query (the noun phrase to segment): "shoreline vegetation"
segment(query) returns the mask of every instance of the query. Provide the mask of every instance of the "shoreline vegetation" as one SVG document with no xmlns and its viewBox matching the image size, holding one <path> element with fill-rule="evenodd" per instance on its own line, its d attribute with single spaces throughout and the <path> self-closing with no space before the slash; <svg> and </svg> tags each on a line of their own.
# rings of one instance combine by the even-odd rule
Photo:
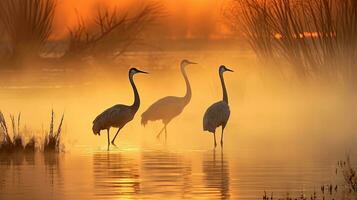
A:
<svg viewBox="0 0 357 200">
<path fill-rule="evenodd" d="M 313 194 L 306 194 L 305 195 L 303 191 L 300 196 L 291 197 L 289 193 L 287 193 L 286 197 L 276 197 L 273 193 L 269 194 L 265 191 L 262 200 L 275 200 L 273 199 L 282 200 L 332 200 L 336 199 L 345 200 L 355 200 L 357 197 L 357 178 L 356 169 L 352 166 L 350 157 L 351 156 L 347 155 L 345 160 L 341 160 L 337 162 L 336 173 L 336 175 L 341 176 L 343 180 L 342 183 L 326 184 L 320 186 L 320 191 L 314 191 Z"/>
<path fill-rule="evenodd" d="M 0 110 L 0 140 L 1 138 L 0 147 L 0 154 L 6 154 L 10 155 L 14 153 L 35 153 L 36 151 L 51 152 L 56 152 L 58 153 L 64 150 L 64 147 L 61 142 L 62 127 L 64 118 L 64 113 L 62 116 L 59 124 L 57 129 L 55 129 L 54 120 L 54 111 L 52 110 L 51 114 L 51 118 L 49 131 L 45 132 L 45 136 L 42 140 L 38 136 L 32 135 L 31 137 L 23 128 L 22 130 L 20 125 L 21 119 L 21 112 L 17 117 L 13 115 L 10 115 L 11 123 L 11 129 L 8 125 L 4 116 Z"/>
<path fill-rule="evenodd" d="M 353 0 L 316 0 L 312 1 L 290 0 L 232 0 L 225 13 L 228 23 L 232 30 L 242 34 L 245 38 L 256 55 L 262 66 L 265 66 L 261 70 L 267 73 L 272 73 L 276 78 L 288 79 L 295 76 L 298 80 L 314 79 L 340 80 L 348 86 L 354 86 L 357 80 L 357 65 L 354 61 L 357 54 L 357 2 Z"/>
<path fill-rule="evenodd" d="M 109 62 L 125 53 L 131 45 L 143 44 L 142 40 L 144 31 L 154 25 L 157 19 L 162 16 L 162 8 L 160 4 L 152 2 L 136 5 L 132 5 L 125 9 L 110 8 L 106 6 L 98 7 L 95 14 L 91 19 L 86 19 L 77 12 L 77 24 L 73 27 L 67 27 L 68 31 L 66 39 L 66 46 L 62 51 L 60 56 L 53 58 L 49 56 L 55 52 L 58 47 L 52 41 L 54 21 L 56 15 L 58 0 L 4 0 L 0 2 L 0 25 L 4 30 L 1 36 L 1 40 L 3 44 L 0 53 L 1 68 L 20 69 L 24 68 L 26 64 L 33 62 L 42 62 L 54 65 L 58 64 L 60 65 L 81 62 L 87 58 L 91 57 L 100 62 Z"/>
</svg>

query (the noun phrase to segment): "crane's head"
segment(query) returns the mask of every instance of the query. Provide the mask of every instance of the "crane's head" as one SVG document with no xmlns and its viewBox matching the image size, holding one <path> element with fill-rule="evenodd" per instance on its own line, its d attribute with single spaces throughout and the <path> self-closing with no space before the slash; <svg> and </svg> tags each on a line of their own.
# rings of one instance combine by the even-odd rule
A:
<svg viewBox="0 0 357 200">
<path fill-rule="evenodd" d="M 184 59 L 183 61 L 182 59 L 181 66 L 184 67 L 191 64 L 197 64 L 197 63 L 190 61 L 186 59 Z"/>
<path fill-rule="evenodd" d="M 135 68 L 131 68 L 129 71 L 129 75 L 132 76 L 135 74 L 140 73 L 148 74 L 148 72 L 145 72 Z"/>
<path fill-rule="evenodd" d="M 234 71 L 230 69 L 223 65 L 222 64 L 219 68 L 219 73 L 221 74 L 227 71 L 231 72 L 235 72 Z"/>
</svg>

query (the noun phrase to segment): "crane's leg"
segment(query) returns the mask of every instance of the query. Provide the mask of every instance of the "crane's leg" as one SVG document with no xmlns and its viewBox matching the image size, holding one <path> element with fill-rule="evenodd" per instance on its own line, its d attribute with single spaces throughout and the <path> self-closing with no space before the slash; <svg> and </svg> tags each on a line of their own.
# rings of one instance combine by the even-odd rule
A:
<svg viewBox="0 0 357 200">
<path fill-rule="evenodd" d="M 111 130 L 107 129 L 107 135 L 108 147 L 107 146 L 109 152 L 110 141 L 110 137 L 109 139 L 110 135 L 109 137 L 109 131 Z"/>
<path fill-rule="evenodd" d="M 119 128 L 116 134 L 111 142 L 112 145 L 116 146 L 114 142 L 115 142 L 115 140 L 118 134 L 121 129 L 122 128 Z"/>
<path fill-rule="evenodd" d="M 223 147 L 223 140 L 224 130 L 224 126 L 222 126 L 221 140 L 220 143 L 221 143 L 221 147 Z"/>
<path fill-rule="evenodd" d="M 213 163 L 217 162 L 216 161 L 216 149 L 213 149 Z"/>
<path fill-rule="evenodd" d="M 214 137 L 214 147 L 218 146 L 217 145 L 216 141 L 216 137 L 215 132 L 213 133 Z"/>
<path fill-rule="evenodd" d="M 161 136 L 162 132 L 166 129 L 165 126 L 166 128 L 166 124 L 160 131 L 157 135 L 156 137 L 157 139 Z"/>
<path fill-rule="evenodd" d="M 167 140 L 167 132 L 166 123 L 164 127 L 165 131 L 165 144 Z"/>
</svg>

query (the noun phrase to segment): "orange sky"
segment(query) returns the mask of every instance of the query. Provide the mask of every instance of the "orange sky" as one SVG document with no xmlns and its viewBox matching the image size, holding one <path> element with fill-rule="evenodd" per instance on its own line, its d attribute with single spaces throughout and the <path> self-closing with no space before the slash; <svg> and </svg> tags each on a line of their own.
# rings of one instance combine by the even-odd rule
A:
<svg viewBox="0 0 357 200">
<path fill-rule="evenodd" d="M 168 16 L 161 20 L 161 27 L 169 37 L 174 38 L 186 37 L 187 38 L 220 38 L 225 37 L 228 33 L 227 29 L 222 22 L 222 8 L 223 4 L 227 0 L 158 0 L 166 10 Z M 107 5 L 120 8 L 130 7 L 130 5 L 141 5 L 146 2 L 149 2 L 146 0 L 62 0 L 58 2 L 58 7 L 55 32 L 55 37 L 64 37 L 67 32 L 67 27 L 75 26 L 76 20 L 76 9 L 84 18 L 89 17 L 95 8 L 101 5 Z"/>
</svg>

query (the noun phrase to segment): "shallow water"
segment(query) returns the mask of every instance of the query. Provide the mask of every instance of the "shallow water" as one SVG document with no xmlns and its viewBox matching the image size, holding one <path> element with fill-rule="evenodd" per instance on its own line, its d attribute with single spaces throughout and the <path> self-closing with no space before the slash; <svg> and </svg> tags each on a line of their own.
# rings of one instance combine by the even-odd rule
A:
<svg viewBox="0 0 357 200">
<path fill-rule="evenodd" d="M 326 156 L 326 153 L 314 153 L 320 158 L 312 159 L 302 156 L 292 156 L 288 157 L 282 152 L 269 157 L 262 150 L 254 149 L 244 149 L 238 148 L 234 151 L 217 148 L 216 150 L 189 150 L 181 151 L 167 148 L 163 145 L 154 149 L 140 149 L 133 147 L 112 148 L 109 152 L 105 150 L 92 150 L 88 147 L 78 147 L 70 153 L 54 154 L 19 155 L 10 157 L 1 157 L 0 172 L 0 199 L 120 199 L 179 199 L 183 198 L 202 199 L 261 199 L 265 190 L 277 196 L 283 196 L 287 193 L 298 195 L 302 192 L 309 194 L 319 190 L 321 184 L 338 183 L 340 178 L 335 174 L 336 160 L 335 156 Z"/>
</svg>

